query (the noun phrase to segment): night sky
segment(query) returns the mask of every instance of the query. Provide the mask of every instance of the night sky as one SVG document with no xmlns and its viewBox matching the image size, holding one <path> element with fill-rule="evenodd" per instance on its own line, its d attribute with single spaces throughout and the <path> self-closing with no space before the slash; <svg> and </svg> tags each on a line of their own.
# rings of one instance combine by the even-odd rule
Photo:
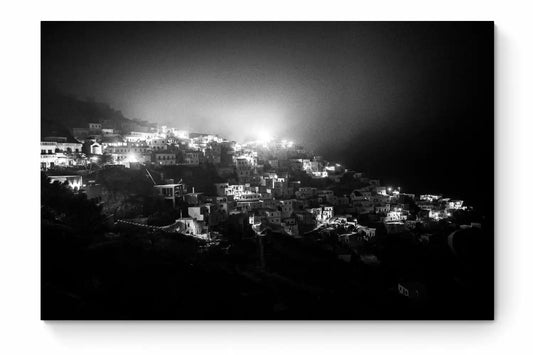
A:
<svg viewBox="0 0 533 355">
<path fill-rule="evenodd" d="M 51 88 L 83 98 L 94 98 L 122 111 L 126 117 L 143 119 L 200 132 L 212 132 L 236 140 L 255 138 L 258 130 L 266 131 L 272 136 L 291 139 L 353 169 L 363 171 L 414 192 L 441 192 L 466 199 L 490 209 L 493 190 L 493 22 L 469 23 L 440 22 L 426 23 L 275 22 L 249 23 L 42 23 L 42 81 L 44 90 Z"/>
</svg>

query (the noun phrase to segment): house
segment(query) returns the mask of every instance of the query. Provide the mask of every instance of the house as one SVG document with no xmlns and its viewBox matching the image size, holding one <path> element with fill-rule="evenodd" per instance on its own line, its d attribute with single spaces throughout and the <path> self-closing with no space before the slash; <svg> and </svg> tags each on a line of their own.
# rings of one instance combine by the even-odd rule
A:
<svg viewBox="0 0 533 355">
<path fill-rule="evenodd" d="M 226 197 L 216 197 L 214 202 L 212 203 L 216 203 L 218 206 L 218 210 L 223 214 L 226 216 L 235 208 L 236 204 L 234 201 Z"/>
<path fill-rule="evenodd" d="M 437 195 L 425 194 L 421 194 L 419 198 L 420 201 L 425 201 L 432 202 L 437 201 L 442 198 L 442 195 Z"/>
<path fill-rule="evenodd" d="M 153 132 L 149 132 L 131 131 L 129 135 L 124 136 L 124 139 L 128 142 L 139 142 L 143 141 L 146 142 L 153 138 L 157 137 L 157 134 Z"/>
<path fill-rule="evenodd" d="M 280 210 L 283 218 L 287 218 L 291 216 L 294 210 L 294 200 L 275 200 L 275 202 Z"/>
<path fill-rule="evenodd" d="M 242 201 L 249 201 L 258 200 L 262 198 L 261 193 L 254 192 L 250 191 L 245 191 L 241 193 L 236 195 L 235 194 L 235 199 L 237 202 Z"/>
<path fill-rule="evenodd" d="M 157 138 L 153 138 L 148 140 L 147 143 L 150 149 L 155 152 L 159 151 L 163 151 L 167 149 L 168 147 L 166 138 L 162 138 L 158 137 Z"/>
<path fill-rule="evenodd" d="M 375 211 L 375 213 L 381 214 L 385 214 L 389 212 L 390 210 L 390 204 L 386 204 L 382 205 L 377 205 L 374 207 Z"/>
<path fill-rule="evenodd" d="M 58 149 L 57 147 L 57 143 L 55 142 L 53 142 L 41 141 L 41 154 L 55 154 Z"/>
<path fill-rule="evenodd" d="M 304 199 L 312 197 L 316 195 L 317 189 L 313 187 L 300 187 L 295 193 L 296 198 L 299 199 Z"/>
<path fill-rule="evenodd" d="M 225 189 L 224 196 L 237 196 L 245 192 L 245 185 L 243 184 L 238 184 L 236 185 L 227 185 L 227 187 Z"/>
<path fill-rule="evenodd" d="M 135 142 L 137 143 L 128 143 L 128 147 L 129 151 L 130 154 L 134 154 L 138 156 L 141 155 L 149 155 L 150 151 L 150 149 L 148 145 L 140 142 Z"/>
<path fill-rule="evenodd" d="M 73 157 L 60 152 L 56 153 L 50 154 L 40 154 L 40 165 L 42 170 L 52 169 L 58 167 L 66 167 L 71 166 L 78 165 L 78 161 Z"/>
<path fill-rule="evenodd" d="M 322 199 L 322 202 L 332 203 L 333 199 L 335 198 L 334 193 L 332 190 L 318 190 L 317 192 L 317 196 Z"/>
<path fill-rule="evenodd" d="M 183 217 L 176 220 L 176 232 L 189 235 L 198 236 L 207 233 L 204 221 L 200 221 L 194 218 L 190 217 Z"/>
<path fill-rule="evenodd" d="M 82 148 L 82 152 L 86 154 L 100 155 L 104 154 L 103 153 L 102 145 L 96 141 L 88 140 L 83 144 Z"/>
<path fill-rule="evenodd" d="M 281 212 L 276 210 L 265 210 L 264 213 L 268 223 L 277 225 L 281 225 Z"/>
<path fill-rule="evenodd" d="M 313 214 L 307 211 L 302 211 L 298 210 L 300 211 L 295 211 L 295 214 L 297 221 L 303 225 L 314 225 L 315 223 L 315 219 Z"/>
<path fill-rule="evenodd" d="M 99 141 L 102 146 L 103 152 L 108 152 L 109 154 L 109 150 L 113 147 L 122 147 L 127 146 L 127 143 L 122 137 L 118 136 L 104 136 L 106 137 L 102 137 L 100 141 Z"/>
<path fill-rule="evenodd" d="M 257 225 L 262 223 L 266 223 L 278 226 L 281 226 L 281 212 L 277 210 L 273 209 L 259 208 L 250 216 L 249 221 L 251 225 Z"/>
<path fill-rule="evenodd" d="M 44 137 L 43 141 L 56 143 L 56 152 L 61 152 L 69 154 L 74 153 L 81 153 L 82 147 L 82 143 L 75 139 L 71 137 L 59 136 L 47 136 L 49 137 Z"/>
<path fill-rule="evenodd" d="M 83 165 L 86 163 L 86 159 L 79 155 L 71 154 L 74 153 L 81 153 L 82 144 L 79 142 L 69 142 L 66 137 L 46 137 L 41 143 L 40 166 L 42 170 L 51 169 L 60 166 L 64 167 L 68 166 Z"/>
<path fill-rule="evenodd" d="M 55 168 L 56 165 L 58 165 L 58 161 L 56 153 L 50 154 L 45 153 L 41 153 L 40 158 L 40 166 L 42 170 L 51 169 Z"/>
<path fill-rule="evenodd" d="M 322 205 L 321 207 L 322 209 L 322 220 L 325 221 L 326 221 L 333 217 L 334 213 L 334 209 L 333 206 Z"/>
<path fill-rule="evenodd" d="M 184 156 L 183 165 L 196 166 L 200 165 L 200 160 L 201 152 L 199 151 L 193 151 L 189 150 L 184 152 Z"/>
<path fill-rule="evenodd" d="M 154 163 L 157 165 L 176 165 L 176 154 L 171 152 L 165 151 L 163 152 L 156 152 L 153 154 L 154 158 Z"/>
<path fill-rule="evenodd" d="M 204 206 L 191 206 L 193 207 L 188 207 L 188 215 L 198 221 L 206 221 L 208 220 L 209 210 Z"/>
<path fill-rule="evenodd" d="M 119 164 L 128 165 L 131 163 L 145 163 L 151 161 L 151 157 L 149 153 L 149 148 L 145 145 L 141 143 L 124 142 L 114 141 L 114 143 L 105 145 L 104 152 L 111 155 L 115 163 Z M 102 143 L 103 148 L 105 143 Z"/>
<path fill-rule="evenodd" d="M 334 207 L 330 206 L 321 205 L 320 207 L 312 208 L 310 208 L 306 210 L 314 216 L 316 220 L 323 223 L 328 221 L 329 219 L 333 217 L 333 208 Z"/>
<path fill-rule="evenodd" d="M 171 202 L 173 207 L 176 208 L 176 201 L 182 200 L 186 190 L 184 184 L 165 184 L 163 185 L 155 185 L 154 188 L 158 196 L 162 197 L 166 200 Z"/>
<path fill-rule="evenodd" d="M 204 149 L 203 152 L 205 159 L 206 162 L 208 163 L 217 165 L 221 163 L 221 149 L 219 144 L 214 142 L 209 144 L 209 146 Z"/>
<path fill-rule="evenodd" d="M 407 218 L 407 214 L 405 214 L 400 211 L 388 211 L 383 219 L 383 220 L 385 223 L 398 221 L 405 221 Z"/>
<path fill-rule="evenodd" d="M 243 213 L 247 213 L 255 209 L 261 208 L 262 206 L 262 201 L 260 200 L 251 200 L 247 201 L 237 201 L 236 204 L 235 211 L 241 212 Z"/>
<path fill-rule="evenodd" d="M 257 226 L 264 222 L 265 220 L 264 216 L 258 215 L 260 214 L 253 214 L 249 216 L 248 220 L 250 225 Z"/>
<path fill-rule="evenodd" d="M 191 193 L 189 193 L 185 194 L 185 202 L 190 205 L 197 205 L 201 203 L 203 199 L 204 200 L 205 200 L 203 197 L 204 194 L 201 192 L 195 192 L 193 186 L 193 189 Z"/>
<path fill-rule="evenodd" d="M 100 123 L 90 123 L 88 124 L 89 132 L 92 134 L 97 134 L 101 133 L 102 128 L 102 124 Z"/>
<path fill-rule="evenodd" d="M 102 135 L 105 136 L 116 136 L 119 134 L 114 130 L 116 129 L 110 128 L 102 128 L 101 131 Z"/>
<path fill-rule="evenodd" d="M 446 208 L 449 209 L 454 210 L 461 209 L 463 206 L 463 201 L 461 200 L 451 200 L 447 202 Z"/>
<path fill-rule="evenodd" d="M 449 217 L 451 214 L 446 212 L 446 211 L 438 209 L 430 209 L 429 212 L 428 216 L 430 219 L 439 220 Z"/>
</svg>

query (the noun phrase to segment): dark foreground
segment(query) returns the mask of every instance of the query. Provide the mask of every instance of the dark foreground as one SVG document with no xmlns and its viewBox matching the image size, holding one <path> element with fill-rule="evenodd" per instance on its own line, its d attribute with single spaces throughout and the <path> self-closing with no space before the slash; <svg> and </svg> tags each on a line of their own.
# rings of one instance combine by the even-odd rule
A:
<svg viewBox="0 0 533 355">
<path fill-rule="evenodd" d="M 374 319 L 493 319 L 493 292 L 491 262 L 488 257 L 471 260 L 459 259 L 447 250 L 445 240 L 432 241 L 433 245 L 420 245 L 407 238 L 385 238 L 360 250 L 360 255 L 352 254 L 350 262 L 340 261 L 332 241 L 316 236 L 297 240 L 281 235 L 269 235 L 263 239 L 264 266 L 260 263 L 257 240 L 252 238 L 219 243 L 211 247 L 184 235 L 134 230 L 117 234 L 87 229 L 89 233 L 43 219 L 42 228 L 42 320 L 167 319 Z M 416 290 L 418 297 L 406 297 L 398 292 L 398 282 Z"/>
</svg>

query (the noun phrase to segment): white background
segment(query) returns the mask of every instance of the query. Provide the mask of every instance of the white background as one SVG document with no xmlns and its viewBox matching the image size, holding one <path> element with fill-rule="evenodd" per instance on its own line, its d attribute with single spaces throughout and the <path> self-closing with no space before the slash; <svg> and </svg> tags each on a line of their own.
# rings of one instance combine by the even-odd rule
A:
<svg viewBox="0 0 533 355">
<path fill-rule="evenodd" d="M 4 354 L 115 354 L 160 353 L 273 354 L 373 353 L 418 354 L 470 354 L 533 353 L 531 337 L 532 295 L 531 277 L 533 253 L 531 226 L 532 147 L 533 57 L 533 13 L 525 1 L 401 1 L 246 1 L 96 1 L 71 1 L 15 1 L 1 3 L 0 13 L 1 162 L 0 303 L 0 352 Z M 40 112 L 40 20 L 494 20 L 496 24 L 496 275 L 496 322 L 164 322 L 40 322 L 39 199 L 38 151 Z"/>
</svg>

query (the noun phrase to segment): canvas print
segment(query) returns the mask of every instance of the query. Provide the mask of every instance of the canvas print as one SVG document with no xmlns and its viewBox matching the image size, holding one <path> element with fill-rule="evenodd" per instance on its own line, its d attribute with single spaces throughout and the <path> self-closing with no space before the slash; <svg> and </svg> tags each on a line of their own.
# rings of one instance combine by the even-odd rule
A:
<svg viewBox="0 0 533 355">
<path fill-rule="evenodd" d="M 45 320 L 491 320 L 494 316 L 494 79 L 494 24 L 490 22 L 41 22 L 40 212 L 41 216 L 41 318 Z"/>
</svg>

